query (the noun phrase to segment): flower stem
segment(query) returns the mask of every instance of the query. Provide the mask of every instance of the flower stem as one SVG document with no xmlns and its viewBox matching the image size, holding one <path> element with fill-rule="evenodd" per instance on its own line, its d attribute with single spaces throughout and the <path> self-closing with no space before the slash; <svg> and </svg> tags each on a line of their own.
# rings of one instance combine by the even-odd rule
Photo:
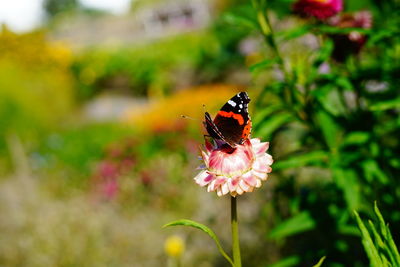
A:
<svg viewBox="0 0 400 267">
<path fill-rule="evenodd" d="M 240 247 L 238 230 L 237 209 L 237 204 L 236 197 L 231 196 L 231 217 L 232 237 L 232 242 L 233 258 L 234 266 L 236 267 L 240 267 L 242 266 L 241 262 Z"/>
</svg>

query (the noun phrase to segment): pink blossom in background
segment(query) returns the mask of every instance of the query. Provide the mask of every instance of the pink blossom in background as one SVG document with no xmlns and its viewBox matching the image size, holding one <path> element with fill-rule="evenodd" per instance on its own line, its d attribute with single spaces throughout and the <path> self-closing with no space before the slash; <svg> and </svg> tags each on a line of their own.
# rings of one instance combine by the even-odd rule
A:
<svg viewBox="0 0 400 267">
<path fill-rule="evenodd" d="M 343 4 L 342 0 L 299 0 L 293 4 L 293 8 L 295 12 L 301 15 L 309 17 L 315 17 L 318 19 L 323 20 L 331 17 L 341 12 L 343 8 Z"/>
<path fill-rule="evenodd" d="M 269 142 L 262 142 L 257 137 L 247 141 L 243 144 L 239 144 L 233 149 L 219 146 L 206 142 L 205 151 L 202 151 L 202 158 L 205 166 L 201 166 L 202 171 L 194 178 L 197 184 L 201 186 L 207 186 L 207 192 L 216 191 L 218 196 L 229 194 L 233 196 L 240 195 L 246 192 L 252 192 L 255 188 L 259 188 L 263 181 L 267 180 L 268 174 L 272 171 L 271 166 L 273 162 L 272 156 L 266 153 L 269 146 Z"/>
<path fill-rule="evenodd" d="M 118 183 L 116 179 L 108 179 L 108 180 L 102 183 L 101 186 L 101 190 L 103 197 L 104 197 L 109 200 L 114 199 L 116 196 L 118 192 Z"/>
<path fill-rule="evenodd" d="M 332 56 L 336 61 L 341 62 L 345 61 L 348 56 L 353 54 L 354 55 L 359 53 L 365 44 L 367 40 L 367 35 L 357 31 L 353 31 L 347 34 L 334 34 L 330 35 L 334 42 L 334 48 Z M 367 11 L 361 11 L 353 13 L 347 13 L 338 15 L 330 19 L 328 22 L 331 26 L 334 26 L 340 28 L 352 28 L 369 29 L 372 27 L 373 19 L 371 12 Z"/>
</svg>

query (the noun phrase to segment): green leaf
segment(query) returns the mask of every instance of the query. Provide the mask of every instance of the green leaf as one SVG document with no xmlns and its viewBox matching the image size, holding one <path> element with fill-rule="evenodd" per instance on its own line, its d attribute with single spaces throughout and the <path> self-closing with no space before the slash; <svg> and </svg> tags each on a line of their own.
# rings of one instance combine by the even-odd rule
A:
<svg viewBox="0 0 400 267">
<path fill-rule="evenodd" d="M 226 260 L 234 267 L 234 264 L 232 260 L 223 249 L 220 243 L 218 238 L 214 232 L 211 229 L 204 225 L 191 220 L 184 219 L 180 220 L 174 221 L 164 225 L 163 228 L 169 227 L 172 226 L 188 226 L 196 228 L 201 230 L 207 234 L 213 239 L 217 246 L 219 251 Z"/>
<path fill-rule="evenodd" d="M 396 98 L 396 99 L 386 101 L 382 101 L 378 103 L 373 104 L 369 106 L 369 109 L 373 111 L 382 111 L 390 109 L 400 108 L 400 98 Z"/>
<path fill-rule="evenodd" d="M 323 106 L 326 111 L 335 116 L 346 113 L 346 108 L 341 98 L 342 98 L 341 94 L 338 90 L 333 84 L 329 83 L 321 87 L 316 90 L 312 91 L 312 95 L 313 95 L 318 99 L 319 103 Z"/>
<path fill-rule="evenodd" d="M 314 220 L 311 216 L 308 211 L 304 211 L 288 219 L 281 223 L 277 226 L 270 232 L 269 237 L 275 239 L 279 239 L 307 231 L 314 229 L 315 225 L 315 221 Z"/>
<path fill-rule="evenodd" d="M 332 151 L 336 151 L 341 138 L 341 131 L 339 127 L 334 120 L 328 113 L 324 111 L 321 111 L 317 113 L 317 118 L 320 124 L 321 129 L 326 142 L 328 146 Z"/>
<path fill-rule="evenodd" d="M 230 12 L 226 12 L 226 13 L 222 15 L 222 19 L 227 23 L 237 26 L 241 26 L 252 29 L 258 29 L 258 23 L 255 17 L 254 12 L 254 11 L 250 5 L 242 5 L 235 8 Z"/>
<path fill-rule="evenodd" d="M 388 245 L 396 261 L 392 263 L 395 264 L 398 266 L 400 266 L 400 255 L 398 251 L 397 247 L 394 241 L 389 228 L 386 224 L 382 215 L 377 205 L 377 203 L 375 200 L 374 207 L 374 211 L 379 219 L 381 231 L 384 237 L 384 238 L 388 243 Z"/>
<path fill-rule="evenodd" d="M 327 256 L 323 256 L 319 261 L 318 263 L 313 266 L 314 267 L 320 267 L 324 261 L 326 257 Z"/>
<path fill-rule="evenodd" d="M 281 114 L 276 114 L 268 120 L 265 121 L 260 127 L 257 131 L 257 135 L 259 135 L 263 137 L 270 137 L 273 132 L 281 127 L 287 123 L 292 121 L 295 119 L 294 118 L 291 114 L 287 113 L 279 113 Z"/>
<path fill-rule="evenodd" d="M 371 30 L 369 29 L 357 28 L 343 28 L 332 26 L 326 25 L 326 24 L 318 27 L 317 30 L 323 33 L 334 34 L 349 34 L 353 32 L 357 32 L 363 34 L 367 34 L 371 33 Z"/>
<path fill-rule="evenodd" d="M 385 248 L 385 244 L 375 227 L 371 220 L 368 220 L 369 225 L 371 230 L 374 237 L 375 243 L 376 243 L 378 247 L 383 248 L 381 249 Z"/>
<path fill-rule="evenodd" d="M 250 66 L 249 69 L 252 72 L 258 71 L 264 69 L 266 69 L 272 66 L 278 62 L 277 58 L 273 58 L 275 59 L 269 59 L 261 61 Z"/>
<path fill-rule="evenodd" d="M 339 77 L 341 76 L 337 77 L 336 77 L 334 81 L 336 85 L 344 89 L 349 91 L 353 91 L 354 89 L 353 85 L 349 79 L 345 77 Z"/>
<path fill-rule="evenodd" d="M 277 111 L 282 109 L 284 107 L 281 105 L 271 105 L 269 106 L 264 108 L 260 111 L 256 113 L 252 116 L 252 122 L 255 127 L 256 127 L 263 122 L 262 121 L 266 120 L 266 117 Z"/>
<path fill-rule="evenodd" d="M 297 155 L 298 154 L 293 155 L 289 158 L 284 160 L 280 160 L 275 163 L 274 164 L 274 170 L 293 168 L 306 166 L 325 165 L 326 163 L 329 159 L 329 155 L 327 152 L 320 150 L 322 151 L 313 151 L 305 154 Z"/>
<path fill-rule="evenodd" d="M 374 160 L 367 160 L 363 162 L 362 161 L 362 166 L 364 173 L 365 176 L 368 182 L 371 182 L 375 179 L 373 178 L 377 178 L 378 181 L 383 184 L 387 184 L 389 183 L 389 179 L 385 173 L 379 168 L 378 163 Z"/>
<path fill-rule="evenodd" d="M 334 44 L 332 40 L 328 39 L 324 41 L 321 47 L 317 52 L 317 55 L 314 64 L 316 64 L 318 65 L 327 60 L 330 56 L 333 50 L 334 46 Z"/>
<path fill-rule="evenodd" d="M 379 267 L 384 266 L 382 261 L 370 235 L 367 229 L 356 211 L 353 211 L 356 218 L 357 223 L 361 232 L 362 238 L 362 243 L 369 259 L 370 259 L 371 266 L 375 267 Z"/>
<path fill-rule="evenodd" d="M 364 144 L 369 140 L 371 136 L 369 133 L 365 132 L 355 131 L 357 132 L 352 132 L 345 136 L 343 143 L 344 146 L 349 145 L 360 145 Z"/>
<path fill-rule="evenodd" d="M 360 234 L 359 230 L 356 226 L 352 225 L 339 225 L 338 228 L 338 232 L 344 235 L 355 236 L 360 236 Z"/>
<path fill-rule="evenodd" d="M 277 36 L 281 38 L 285 41 L 286 41 L 300 37 L 310 32 L 310 29 L 314 26 L 310 26 L 310 24 L 306 24 L 295 28 L 284 31 L 277 33 Z"/>
<path fill-rule="evenodd" d="M 360 185 L 358 181 L 358 178 L 355 172 L 349 169 L 343 169 L 339 167 L 335 167 L 333 171 L 334 178 L 336 183 L 342 190 L 344 194 L 344 197 L 347 203 L 348 208 L 351 210 L 355 210 L 360 206 L 360 202 L 361 197 L 360 192 Z"/>
<path fill-rule="evenodd" d="M 286 258 L 285 258 L 273 264 L 268 265 L 268 267 L 287 267 L 298 266 L 298 265 L 300 262 L 300 258 L 297 256 L 291 256 Z"/>
</svg>

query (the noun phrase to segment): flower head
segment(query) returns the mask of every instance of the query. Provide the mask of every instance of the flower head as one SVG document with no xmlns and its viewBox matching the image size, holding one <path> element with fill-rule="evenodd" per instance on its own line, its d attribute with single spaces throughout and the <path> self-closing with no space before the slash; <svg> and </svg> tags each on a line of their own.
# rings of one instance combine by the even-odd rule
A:
<svg viewBox="0 0 400 267">
<path fill-rule="evenodd" d="M 353 31 L 347 34 L 335 34 L 330 36 L 334 42 L 334 49 L 332 54 L 333 58 L 339 62 L 343 62 L 349 55 L 354 54 L 358 54 L 361 50 L 367 40 L 367 36 L 364 34 L 357 31 Z M 329 24 L 336 27 L 341 28 L 353 28 L 368 29 L 372 27 L 372 14 L 368 11 L 358 11 L 360 12 L 342 14 L 334 17 L 329 20 Z"/>
<path fill-rule="evenodd" d="M 259 188 L 263 182 L 267 179 L 269 173 L 272 171 L 271 166 L 273 162 L 272 156 L 266 153 L 269 146 L 269 142 L 261 142 L 259 138 L 247 139 L 243 144 L 239 144 L 234 148 L 219 144 L 212 144 L 206 141 L 205 149 L 202 153 L 202 158 L 205 165 L 201 167 L 202 171 L 194 178 L 197 184 L 201 186 L 207 186 L 207 192 L 216 191 L 219 197 L 229 193 L 233 196 L 240 195 L 246 192 L 252 192 L 255 188 Z"/>
<path fill-rule="evenodd" d="M 174 258 L 178 258 L 183 254 L 185 247 L 185 245 L 183 240 L 181 237 L 173 235 L 173 236 L 168 237 L 166 241 L 165 240 L 164 248 L 167 255 Z"/>
<path fill-rule="evenodd" d="M 329 18 L 333 16 L 342 11 L 343 7 L 343 3 L 342 0 L 299 0 L 295 2 L 293 7 L 294 11 L 304 16 L 311 17 L 315 17 L 321 20 Z"/>
</svg>

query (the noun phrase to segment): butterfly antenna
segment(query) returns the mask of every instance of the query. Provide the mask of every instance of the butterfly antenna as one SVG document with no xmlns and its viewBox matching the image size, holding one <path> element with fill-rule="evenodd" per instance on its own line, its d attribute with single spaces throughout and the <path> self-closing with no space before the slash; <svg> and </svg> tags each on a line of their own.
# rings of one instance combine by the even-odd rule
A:
<svg viewBox="0 0 400 267">
<path fill-rule="evenodd" d="M 196 118 L 190 117 L 185 115 L 181 115 L 181 118 L 195 120 L 199 120 Z"/>
</svg>

